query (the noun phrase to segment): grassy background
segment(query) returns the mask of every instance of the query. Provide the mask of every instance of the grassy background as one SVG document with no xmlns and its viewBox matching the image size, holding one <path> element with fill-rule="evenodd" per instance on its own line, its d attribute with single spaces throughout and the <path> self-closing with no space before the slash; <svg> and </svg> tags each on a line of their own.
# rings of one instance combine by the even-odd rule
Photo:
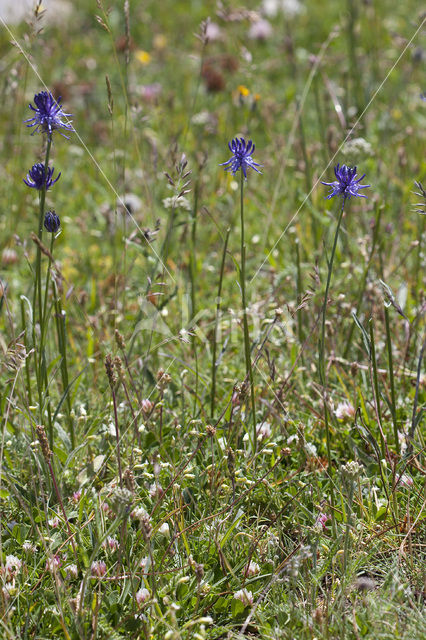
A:
<svg viewBox="0 0 426 640">
<path fill-rule="evenodd" d="M 170 2 L 129 2 L 130 41 L 126 41 L 126 19 L 122 2 L 111 2 L 109 14 L 95 2 L 74 1 L 72 18 L 58 28 L 39 21 L 1 30 L 0 183 L 1 316 L 2 510 L 1 522 L 2 638 L 421 638 L 424 631 L 424 402 L 425 218 L 415 210 L 414 180 L 424 181 L 424 63 L 418 2 L 305 2 L 299 15 L 280 13 L 270 21 L 272 32 L 262 41 L 248 37 L 259 14 L 259 3 Z M 51 162 L 62 177 L 46 197 L 61 218 L 62 230 L 54 245 L 56 289 L 50 288 L 46 362 L 49 385 L 43 408 L 37 401 L 31 307 L 35 248 L 29 233 L 37 230 L 38 197 L 21 182 L 34 161 L 43 161 L 43 139 L 23 126 L 33 95 L 46 87 L 62 99 L 76 129 L 68 141 L 55 134 Z M 230 157 L 227 142 L 238 134 L 254 140 L 263 175 L 250 172 L 245 188 L 245 205 L 250 336 L 254 366 L 256 421 L 267 434 L 253 446 L 251 406 L 244 392 L 245 363 L 237 268 L 240 261 L 239 181 L 217 165 Z M 324 199 L 336 162 L 357 165 L 369 198 L 348 201 L 337 248 L 326 316 L 327 400 L 330 412 L 332 465 L 327 459 L 322 388 L 318 371 L 319 321 L 339 203 Z M 116 423 L 104 360 L 108 353 L 121 355 L 125 375 L 114 391 L 118 406 Z M 51 471 L 38 445 L 35 425 L 49 423 L 54 437 Z M 202 43 L 200 23 L 209 16 L 221 29 L 221 40 Z M 217 322 L 216 387 L 212 391 L 212 356 Z M 183 204 L 170 209 L 164 201 L 177 195 L 188 188 Z M 356 459 L 360 471 L 352 481 L 344 465 Z M 106 573 L 98 578 L 92 563 L 105 561 Z M 128 489 L 119 490 L 118 456 Z M 391 305 L 379 282 L 384 281 L 394 296 Z M 159 369 L 171 376 L 165 385 L 158 384 Z M 20 569 L 10 569 L 10 555 L 20 559 Z M 104 547 L 108 536 L 116 540 L 118 548 Z M 137 595 L 143 588 L 150 593 L 145 603 Z M 115 330 L 123 336 L 125 348 L 116 343 Z M 120 454 L 116 449 L 116 424 L 120 435 Z M 159 95 L 148 98 L 154 82 Z"/>
</svg>

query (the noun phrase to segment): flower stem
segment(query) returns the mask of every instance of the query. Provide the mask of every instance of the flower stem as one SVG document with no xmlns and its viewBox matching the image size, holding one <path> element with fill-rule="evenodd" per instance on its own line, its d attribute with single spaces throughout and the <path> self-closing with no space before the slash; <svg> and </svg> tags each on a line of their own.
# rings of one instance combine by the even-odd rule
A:
<svg viewBox="0 0 426 640">
<path fill-rule="evenodd" d="M 331 511 L 333 531 L 335 532 L 335 500 L 333 482 L 331 477 L 332 469 L 332 464 L 330 440 L 329 415 L 327 402 L 326 381 L 325 350 L 325 324 L 329 290 L 331 279 L 333 265 L 339 232 L 343 215 L 345 202 L 346 198 L 343 198 L 342 204 L 336 228 L 331 255 L 328 264 L 328 271 L 322 313 L 321 334 L 319 348 L 319 370 L 320 382 L 323 388 L 324 419 L 326 434 L 326 442 L 328 465 L 329 472 L 331 480 L 330 489 L 331 507 Z"/>
<path fill-rule="evenodd" d="M 256 430 L 256 422 L 255 401 L 252 366 L 247 316 L 246 289 L 245 286 L 245 251 L 246 253 L 244 230 L 244 176 L 242 170 L 240 172 L 241 179 L 240 184 L 240 204 L 241 226 L 241 255 L 240 282 L 242 303 L 244 338 L 246 367 L 246 377 L 249 381 L 251 398 L 253 426 L 253 450 L 256 454 L 257 435 Z"/>
<path fill-rule="evenodd" d="M 227 228 L 222 257 L 217 297 L 216 302 L 216 310 L 212 351 L 212 365 L 211 388 L 211 418 L 214 419 L 215 414 L 216 392 L 216 382 L 217 360 L 217 348 L 218 330 L 221 306 L 221 297 L 223 278 L 228 243 L 230 232 L 230 228 Z"/>
<path fill-rule="evenodd" d="M 43 308 L 41 280 L 41 245 L 43 233 L 43 227 L 46 192 L 46 180 L 40 192 L 39 203 L 38 237 L 40 242 L 37 245 L 35 276 L 34 290 L 33 295 L 33 344 L 35 348 L 37 342 L 35 328 L 38 320 L 40 331 L 40 343 L 35 353 L 36 372 L 39 404 L 40 416 L 41 422 L 43 422 L 43 404 L 44 376 L 42 371 L 44 358 L 43 340 L 44 328 Z M 44 174 L 46 179 L 48 174 L 48 167 L 52 138 L 50 134 L 47 139 L 44 167 Z M 51 448 L 53 448 L 53 435 L 51 425 L 49 420 L 49 443 Z M 36 306 L 38 309 L 38 318 L 36 312 Z"/>
<path fill-rule="evenodd" d="M 36 268 L 36 280 L 34 289 L 33 306 L 33 313 L 35 313 L 36 300 L 38 297 L 38 311 L 39 315 L 38 320 L 41 328 L 43 320 L 42 311 L 41 277 L 41 247 L 38 243 L 37 247 Z M 43 229 L 44 213 L 46 193 L 46 181 L 41 191 L 40 190 L 39 207 L 38 236 L 40 242 L 42 241 Z M 44 169 L 44 174 L 47 178 L 48 172 L 48 165 L 52 140 L 51 136 L 48 136 L 46 149 Z"/>
</svg>

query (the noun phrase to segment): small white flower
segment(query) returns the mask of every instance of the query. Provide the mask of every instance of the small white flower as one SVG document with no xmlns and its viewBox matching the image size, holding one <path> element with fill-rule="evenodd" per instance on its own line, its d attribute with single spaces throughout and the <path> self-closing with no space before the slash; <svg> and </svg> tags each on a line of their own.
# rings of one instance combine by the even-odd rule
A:
<svg viewBox="0 0 426 640">
<path fill-rule="evenodd" d="M 272 35 L 273 31 L 271 24 L 267 20 L 263 19 L 259 19 L 252 23 L 249 30 L 248 35 L 249 39 L 262 40 L 266 40 Z"/>
<path fill-rule="evenodd" d="M 160 534 L 166 537 L 169 537 L 170 535 L 170 529 L 168 524 L 167 523 L 163 523 L 160 527 L 158 531 Z"/>
<path fill-rule="evenodd" d="M 57 569 L 62 565 L 62 561 L 59 555 L 55 553 L 55 555 L 48 558 L 46 562 L 46 569 L 49 571 L 54 573 L 56 569 Z"/>
<path fill-rule="evenodd" d="M 174 209 L 179 208 L 183 209 L 187 211 L 191 211 L 192 209 L 191 205 L 188 199 L 184 196 L 174 196 L 163 199 L 163 206 L 167 209 Z"/>
<path fill-rule="evenodd" d="M 260 572 L 260 565 L 253 561 L 250 561 L 249 565 L 246 571 L 247 578 L 248 577 L 252 577 L 256 575 Z"/>
<path fill-rule="evenodd" d="M 398 431 L 398 439 L 400 447 L 400 451 L 402 455 L 404 454 L 407 448 L 406 436 L 404 432 Z"/>
<path fill-rule="evenodd" d="M 305 450 L 308 456 L 315 457 L 317 456 L 317 450 L 316 446 L 312 443 L 307 442 L 305 445 Z"/>
<path fill-rule="evenodd" d="M 22 564 L 21 560 L 17 557 L 13 555 L 7 555 L 5 561 L 5 568 L 6 572 L 10 575 L 16 575 L 21 569 Z"/>
<path fill-rule="evenodd" d="M 144 603 L 149 600 L 151 596 L 150 592 L 147 588 L 143 588 L 139 590 L 138 590 L 135 595 L 138 606 Z"/>
<path fill-rule="evenodd" d="M 142 507 L 138 507 L 131 512 L 130 516 L 136 520 L 142 520 L 148 518 L 149 518 L 149 516 L 146 510 Z"/>
<path fill-rule="evenodd" d="M 258 440 L 268 439 L 271 435 L 271 427 L 270 423 L 266 422 L 261 422 L 263 423 L 258 423 L 256 426 L 256 431 Z"/>
<path fill-rule="evenodd" d="M 50 519 L 48 519 L 48 523 L 50 527 L 54 528 L 58 528 L 60 523 L 60 521 L 58 517 L 56 515 L 54 518 Z"/>
<path fill-rule="evenodd" d="M 107 567 L 105 562 L 101 560 L 102 561 L 96 561 L 92 562 L 91 569 L 91 575 L 95 577 L 100 577 L 104 576 L 107 570 Z"/>
<path fill-rule="evenodd" d="M 254 600 L 252 592 L 247 590 L 248 589 L 244 588 L 235 593 L 234 595 L 234 599 L 238 599 L 239 600 L 246 606 L 252 605 Z"/>
<path fill-rule="evenodd" d="M 206 38 L 210 41 L 217 41 L 222 39 L 222 31 L 218 24 L 210 21 L 209 22 L 206 27 L 206 34 L 205 32 Z"/>
<path fill-rule="evenodd" d="M 355 409 L 351 403 L 347 401 L 339 403 L 334 411 L 336 418 L 340 420 L 348 420 L 352 419 L 355 415 Z"/>
<path fill-rule="evenodd" d="M 143 413 L 146 414 L 150 414 L 152 411 L 154 407 L 154 405 L 152 401 L 148 399 L 143 399 L 141 403 Z"/>
<path fill-rule="evenodd" d="M 117 539 L 110 536 L 107 536 L 106 540 L 104 540 L 102 544 L 102 548 L 107 549 L 112 552 L 114 552 L 119 547 L 119 543 Z"/>
<path fill-rule="evenodd" d="M 77 565 L 73 564 L 72 564 L 65 566 L 67 577 L 68 579 L 77 578 L 78 574 L 78 569 Z"/>
</svg>

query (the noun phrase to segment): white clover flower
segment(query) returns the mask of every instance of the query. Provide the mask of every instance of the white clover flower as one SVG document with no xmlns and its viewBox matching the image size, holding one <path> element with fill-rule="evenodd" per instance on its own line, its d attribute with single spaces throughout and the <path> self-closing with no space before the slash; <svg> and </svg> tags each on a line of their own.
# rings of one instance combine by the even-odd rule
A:
<svg viewBox="0 0 426 640">
<path fill-rule="evenodd" d="M 92 562 L 91 567 L 91 575 L 94 577 L 101 577 L 105 575 L 107 570 L 107 567 L 105 562 L 101 560 L 100 561 L 96 561 Z"/>
<path fill-rule="evenodd" d="M 168 523 L 163 523 L 160 527 L 158 531 L 160 534 L 166 537 L 169 537 L 170 535 L 170 529 Z"/>
<path fill-rule="evenodd" d="M 140 562 L 140 566 L 142 570 L 143 573 L 147 573 L 148 570 L 150 565 L 150 558 L 147 556 L 146 556 L 142 558 Z"/>
<path fill-rule="evenodd" d="M 315 457 L 317 456 L 317 450 L 316 446 L 312 443 L 307 442 L 305 445 L 305 450 L 308 456 Z"/>
<path fill-rule="evenodd" d="M 339 403 L 334 411 L 336 418 L 340 420 L 348 420 L 352 419 L 355 415 L 355 409 L 351 403 L 347 401 Z"/>
<path fill-rule="evenodd" d="M 144 603 L 149 600 L 151 596 L 150 591 L 146 588 L 142 588 L 136 592 L 135 597 L 138 605 L 140 605 Z"/>
<path fill-rule="evenodd" d="M 263 19 L 259 19 L 252 23 L 248 32 L 248 38 L 256 40 L 266 40 L 272 35 L 273 31 L 271 24 L 267 20 Z"/>
<path fill-rule="evenodd" d="M 137 520 L 146 519 L 144 518 L 149 518 L 148 512 L 142 507 L 138 507 L 131 512 L 131 517 Z"/>
<path fill-rule="evenodd" d="M 252 577 L 256 575 L 260 572 L 260 568 L 259 564 L 253 561 L 250 561 L 249 565 L 246 571 L 247 578 L 248 577 Z"/>
<path fill-rule="evenodd" d="M 119 545 L 119 543 L 117 539 L 110 536 L 106 536 L 108 537 L 103 541 L 102 546 L 102 548 L 110 551 L 113 552 L 118 549 Z"/>
<path fill-rule="evenodd" d="M 56 569 L 57 569 L 62 565 L 62 561 L 59 555 L 55 553 L 55 555 L 48 558 L 46 562 L 46 569 L 51 572 L 54 573 Z"/>
<path fill-rule="evenodd" d="M 218 24 L 214 22 L 209 21 L 206 27 L 206 31 L 205 34 L 206 38 L 210 41 L 217 41 L 222 39 L 222 31 Z"/>
<path fill-rule="evenodd" d="M 266 422 L 261 422 L 263 423 L 258 423 L 256 426 L 256 431 L 258 440 L 268 439 L 271 435 L 271 427 L 270 423 Z"/>
<path fill-rule="evenodd" d="M 253 604 L 254 600 L 252 592 L 247 590 L 248 589 L 244 588 L 237 591 L 234 595 L 234 599 L 237 599 L 241 601 L 244 605 L 245 606 L 249 606 Z"/>
<path fill-rule="evenodd" d="M 78 574 L 78 568 L 76 564 L 70 564 L 65 567 L 66 571 L 66 574 L 68 579 L 77 578 Z"/>
<path fill-rule="evenodd" d="M 50 519 L 48 519 L 48 523 L 50 527 L 54 528 L 58 528 L 60 523 L 60 521 L 58 517 L 56 515 L 54 518 Z"/>
<path fill-rule="evenodd" d="M 5 571 L 10 575 L 16 575 L 21 569 L 22 565 L 22 561 L 17 557 L 13 555 L 7 555 L 5 561 Z"/>
</svg>

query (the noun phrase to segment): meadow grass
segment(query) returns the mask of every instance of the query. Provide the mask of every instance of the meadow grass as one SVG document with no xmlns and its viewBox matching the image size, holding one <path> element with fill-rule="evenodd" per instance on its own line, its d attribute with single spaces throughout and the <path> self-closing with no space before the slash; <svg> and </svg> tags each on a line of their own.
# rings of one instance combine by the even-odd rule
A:
<svg viewBox="0 0 426 640">
<path fill-rule="evenodd" d="M 1 468 L 0 573 L 0 638 L 120 639 L 419 639 L 424 637 L 425 557 L 425 180 L 424 19 L 418 2 L 292 2 L 110 1 L 74 1 L 70 18 L 63 24 L 46 23 L 39 6 L 27 24 L 1 26 L 0 347 Z M 34 114 L 27 106 L 41 90 L 61 98 L 75 131 L 34 132 L 23 123 Z M 248 168 L 247 181 L 218 165 L 229 160 L 228 142 L 236 137 L 254 141 L 261 175 Z M 366 198 L 327 197 L 337 163 L 365 172 Z M 54 168 L 61 180 L 38 193 L 22 181 L 36 162 Z M 47 209 L 60 216 L 60 231 L 53 215 L 42 225 Z"/>
</svg>

